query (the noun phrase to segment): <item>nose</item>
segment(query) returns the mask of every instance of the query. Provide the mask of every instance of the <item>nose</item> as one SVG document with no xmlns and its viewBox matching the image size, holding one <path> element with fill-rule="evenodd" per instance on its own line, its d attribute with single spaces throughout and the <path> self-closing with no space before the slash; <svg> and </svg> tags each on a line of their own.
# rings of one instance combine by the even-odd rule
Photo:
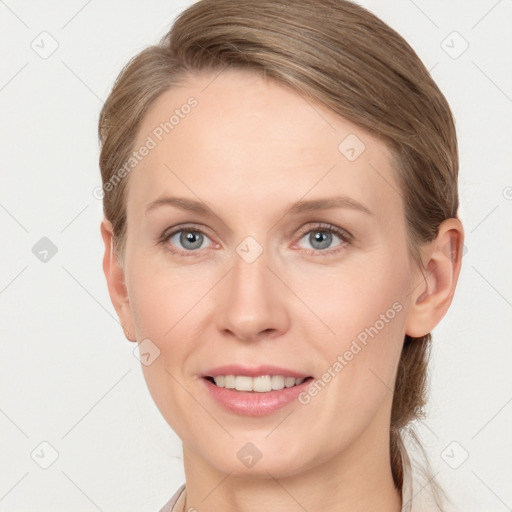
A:
<svg viewBox="0 0 512 512">
<path fill-rule="evenodd" d="M 273 268 L 269 267 L 269 257 L 264 250 L 253 262 L 242 253 L 235 252 L 232 263 L 233 267 L 217 291 L 216 302 L 216 313 L 217 327 L 223 334 L 227 334 L 244 341 L 252 341 L 265 338 L 274 338 L 285 332 L 289 327 L 289 314 L 286 302 L 291 295 L 283 283 L 283 276 L 277 277 L 278 272 Z"/>
</svg>

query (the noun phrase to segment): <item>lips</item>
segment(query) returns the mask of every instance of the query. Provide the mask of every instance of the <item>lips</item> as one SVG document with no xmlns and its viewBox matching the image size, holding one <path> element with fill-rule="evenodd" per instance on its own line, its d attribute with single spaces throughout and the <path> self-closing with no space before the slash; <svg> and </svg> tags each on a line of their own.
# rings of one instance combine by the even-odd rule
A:
<svg viewBox="0 0 512 512">
<path fill-rule="evenodd" d="M 297 397 L 309 384 L 313 377 L 304 373 L 291 369 L 266 365 L 254 366 L 227 365 L 207 370 L 202 376 L 210 396 L 225 409 L 238 414 L 253 416 L 262 416 L 270 414 L 295 401 Z"/>
</svg>

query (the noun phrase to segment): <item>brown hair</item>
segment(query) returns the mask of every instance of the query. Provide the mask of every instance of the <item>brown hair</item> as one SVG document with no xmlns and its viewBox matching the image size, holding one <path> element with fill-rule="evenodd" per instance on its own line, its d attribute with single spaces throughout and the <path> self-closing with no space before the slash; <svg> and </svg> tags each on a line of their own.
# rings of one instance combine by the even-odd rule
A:
<svg viewBox="0 0 512 512">
<path fill-rule="evenodd" d="M 157 45 L 147 48 L 129 62 L 119 75 L 100 115 L 99 132 L 101 146 L 100 165 L 103 183 L 107 183 L 130 156 L 141 120 L 156 98 L 191 73 L 207 70 L 220 71 L 225 67 L 254 70 L 322 104 L 385 142 L 391 151 L 403 201 L 408 230 L 410 252 L 418 263 L 418 246 L 436 237 L 441 221 L 457 215 L 458 205 L 457 177 L 458 171 L 458 152 L 454 121 L 447 101 L 414 51 L 400 35 L 363 7 L 345 0 L 200 0 L 180 14 L 170 30 Z M 398 367 L 391 415 L 390 444 L 392 470 L 396 487 L 401 490 L 403 474 L 401 451 L 401 431 L 414 419 L 421 417 L 427 394 L 427 369 L 431 338 L 429 334 L 418 338 L 406 337 Z M 122 258 L 126 234 L 126 179 L 122 181 L 103 197 L 105 217 L 112 222 L 118 255 Z"/>
</svg>

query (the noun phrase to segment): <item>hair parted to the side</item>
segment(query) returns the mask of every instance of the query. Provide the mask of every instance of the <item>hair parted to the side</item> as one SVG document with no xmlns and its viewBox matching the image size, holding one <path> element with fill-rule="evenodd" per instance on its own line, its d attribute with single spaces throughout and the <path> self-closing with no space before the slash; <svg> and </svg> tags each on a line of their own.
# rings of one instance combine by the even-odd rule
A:
<svg viewBox="0 0 512 512">
<path fill-rule="evenodd" d="M 157 45 L 147 48 L 129 62 L 119 75 L 100 115 L 99 132 L 101 146 L 100 165 L 103 183 L 107 183 L 129 158 L 142 119 L 157 97 L 183 80 L 188 74 L 208 70 L 220 72 L 224 67 L 245 69 L 260 72 L 269 79 L 288 86 L 311 100 L 321 103 L 386 143 L 391 152 L 407 221 L 410 253 L 418 263 L 418 246 L 436 237 L 441 221 L 458 215 L 458 151 L 454 121 L 447 101 L 412 48 L 399 34 L 363 7 L 345 0 L 200 0 L 179 15 L 170 30 Z M 431 338 L 429 334 L 418 338 L 406 337 L 397 373 L 390 430 L 390 447 L 393 476 L 396 486 L 401 489 L 403 473 L 400 449 L 400 435 L 405 426 L 422 415 L 427 393 L 427 369 Z M 122 262 L 126 236 L 126 188 L 128 179 L 124 179 L 103 197 L 105 218 L 112 222 L 118 256 Z"/>
</svg>

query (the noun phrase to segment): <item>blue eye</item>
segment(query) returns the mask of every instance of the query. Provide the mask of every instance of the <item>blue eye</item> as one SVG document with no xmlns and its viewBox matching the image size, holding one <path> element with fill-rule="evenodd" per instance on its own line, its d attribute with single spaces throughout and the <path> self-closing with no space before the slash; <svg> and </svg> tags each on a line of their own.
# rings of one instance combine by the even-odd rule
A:
<svg viewBox="0 0 512 512">
<path fill-rule="evenodd" d="M 182 246 L 177 248 L 190 252 L 203 248 L 203 243 L 207 237 L 202 231 L 195 228 L 183 228 L 165 235 L 165 240 L 172 244 L 174 247 L 178 243 Z"/>
<path fill-rule="evenodd" d="M 305 232 L 305 233 L 300 240 L 306 239 L 310 246 L 307 251 L 312 251 L 315 253 L 332 253 L 342 249 L 350 240 L 350 235 L 343 230 L 327 224 L 321 224 Z M 339 238 L 340 242 L 334 249 L 329 249 L 335 238 Z"/>
</svg>

